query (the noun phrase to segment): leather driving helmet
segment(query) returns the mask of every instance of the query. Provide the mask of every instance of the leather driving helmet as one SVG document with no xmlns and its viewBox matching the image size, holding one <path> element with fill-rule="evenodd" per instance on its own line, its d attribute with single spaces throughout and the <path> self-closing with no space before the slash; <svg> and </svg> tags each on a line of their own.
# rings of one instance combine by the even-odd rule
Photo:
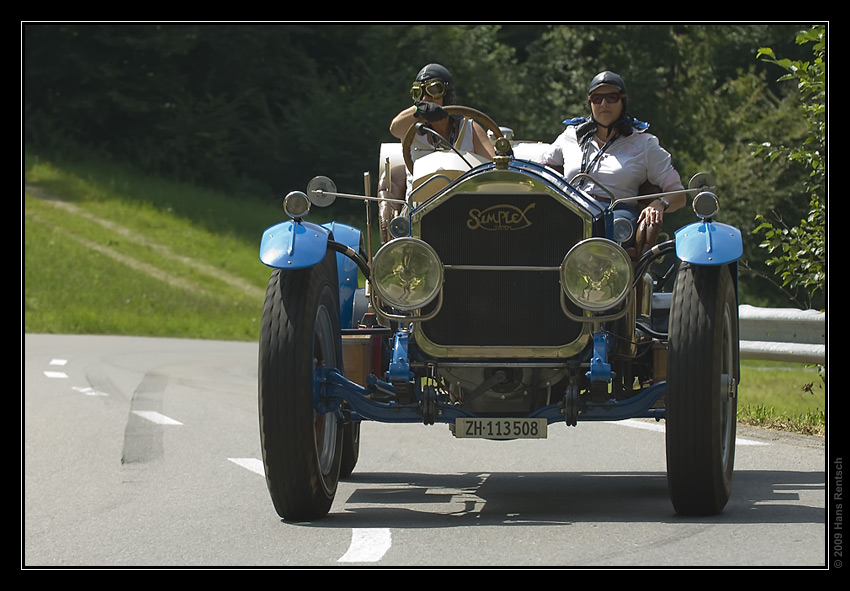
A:
<svg viewBox="0 0 850 591">
<path fill-rule="evenodd" d="M 452 74 L 446 67 L 436 63 L 432 63 L 423 67 L 419 72 L 416 77 L 411 90 L 411 96 L 414 101 L 420 100 L 427 88 L 432 86 L 439 90 L 438 95 L 431 92 L 427 93 L 435 97 L 442 97 L 444 106 L 455 104 L 457 101 L 457 96 L 454 87 Z"/>
<path fill-rule="evenodd" d="M 624 81 L 620 75 L 610 71 L 603 71 L 595 76 L 591 82 L 588 91 L 588 95 L 601 86 L 608 85 L 615 87 L 623 94 L 627 93 Z"/>
<path fill-rule="evenodd" d="M 416 82 L 422 82 L 428 80 L 437 79 L 449 83 L 453 82 L 452 76 L 448 69 L 439 64 L 433 63 L 425 66 L 421 69 L 415 79 Z"/>
<path fill-rule="evenodd" d="M 592 80 L 589 86 L 588 93 L 588 99 L 593 91 L 605 85 L 611 86 L 617 89 L 621 94 L 621 98 L 623 109 L 620 118 L 610 126 L 620 129 L 622 135 L 631 135 L 631 126 L 628 122 L 630 118 L 628 114 L 629 106 L 629 99 L 626 88 L 625 82 L 621 76 L 611 71 L 603 71 L 596 75 Z M 590 104 L 588 100 L 588 108 L 590 110 Z"/>
</svg>

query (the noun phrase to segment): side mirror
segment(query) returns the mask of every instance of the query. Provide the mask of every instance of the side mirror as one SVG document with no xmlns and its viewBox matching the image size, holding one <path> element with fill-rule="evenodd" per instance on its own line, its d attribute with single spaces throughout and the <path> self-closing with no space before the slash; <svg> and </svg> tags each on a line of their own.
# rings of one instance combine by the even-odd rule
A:
<svg viewBox="0 0 850 591">
<path fill-rule="evenodd" d="M 716 186 L 715 181 L 712 175 L 708 173 L 697 173 L 689 180 L 688 188 L 692 190 L 698 189 L 711 190 L 716 190 Z"/>
<path fill-rule="evenodd" d="M 307 194 L 311 203 L 318 207 L 325 207 L 329 206 L 335 201 L 337 188 L 335 184 L 330 178 L 323 176 L 316 176 L 307 184 Z"/>
</svg>

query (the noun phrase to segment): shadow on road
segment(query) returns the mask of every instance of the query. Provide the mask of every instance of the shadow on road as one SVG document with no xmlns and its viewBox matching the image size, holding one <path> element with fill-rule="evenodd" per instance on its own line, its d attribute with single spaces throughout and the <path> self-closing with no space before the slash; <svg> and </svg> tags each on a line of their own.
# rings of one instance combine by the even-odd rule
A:
<svg viewBox="0 0 850 591">
<path fill-rule="evenodd" d="M 749 470 L 736 472 L 732 498 L 722 514 L 703 518 L 685 518 L 675 515 L 668 497 L 665 473 L 598 472 L 560 473 L 474 473 L 442 475 L 413 473 L 356 473 L 341 485 L 337 500 L 329 516 L 311 526 L 356 528 L 379 527 L 430 528 L 478 525 L 563 525 L 580 522 L 759 523 L 824 523 L 826 516 L 824 506 L 825 478 L 823 473 Z"/>
</svg>

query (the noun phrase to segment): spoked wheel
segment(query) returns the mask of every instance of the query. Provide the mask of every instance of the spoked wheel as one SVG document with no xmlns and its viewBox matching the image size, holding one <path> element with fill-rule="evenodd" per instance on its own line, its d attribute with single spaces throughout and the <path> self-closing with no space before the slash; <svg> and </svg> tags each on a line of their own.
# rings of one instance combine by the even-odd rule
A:
<svg viewBox="0 0 850 591">
<path fill-rule="evenodd" d="M 700 267 L 683 264 L 676 277 L 670 314 L 666 427 L 668 486 L 671 499 L 677 513 L 692 516 L 717 514 L 724 508 L 730 496 L 735 453 L 737 390 L 739 371 L 738 311 L 733 281 L 728 266 Z"/>
<path fill-rule="evenodd" d="M 335 255 L 329 252 L 324 261 L 315 267 L 292 271 L 274 270 L 270 279 L 264 304 L 259 351 L 259 408 L 261 441 L 267 484 L 276 511 L 283 518 L 292 522 L 322 518 L 330 509 L 338 485 L 343 437 L 343 423 L 338 412 L 318 413 L 314 404 L 315 372 L 318 367 L 340 368 L 342 360 Z"/>
</svg>

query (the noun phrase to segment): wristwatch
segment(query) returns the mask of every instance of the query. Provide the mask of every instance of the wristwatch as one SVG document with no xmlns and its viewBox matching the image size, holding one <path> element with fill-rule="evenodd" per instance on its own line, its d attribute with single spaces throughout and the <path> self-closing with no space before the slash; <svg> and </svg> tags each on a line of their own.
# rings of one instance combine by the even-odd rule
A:
<svg viewBox="0 0 850 591">
<path fill-rule="evenodd" d="M 664 207 L 664 211 L 669 208 L 669 202 L 666 198 L 662 197 L 658 197 L 658 200 L 662 202 Z"/>
</svg>

